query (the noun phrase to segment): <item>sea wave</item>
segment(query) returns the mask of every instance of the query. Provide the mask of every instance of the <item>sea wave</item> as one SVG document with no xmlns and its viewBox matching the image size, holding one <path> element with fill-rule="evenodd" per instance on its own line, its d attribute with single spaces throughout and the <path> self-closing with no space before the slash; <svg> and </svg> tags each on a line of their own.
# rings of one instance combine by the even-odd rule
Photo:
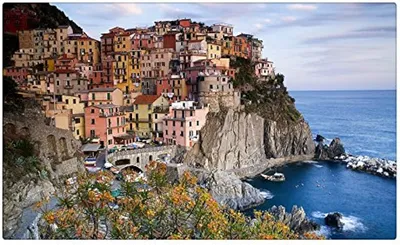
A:
<svg viewBox="0 0 400 245">
<path fill-rule="evenodd" d="M 354 231 L 361 232 L 365 232 L 367 229 L 363 223 L 362 223 L 360 218 L 353 216 L 350 215 L 348 216 L 343 215 L 342 219 L 340 220 L 344 223 L 343 230 L 344 231 L 349 231 L 356 232 Z M 319 211 L 313 211 L 311 214 L 312 217 L 319 219 L 324 219 L 328 213 L 324 213 Z"/>
<path fill-rule="evenodd" d="M 304 163 L 313 164 L 317 164 L 318 162 L 319 161 L 308 160 L 306 161 L 304 161 Z"/>
<path fill-rule="evenodd" d="M 262 189 L 261 188 L 260 193 L 263 197 L 263 198 L 268 199 L 268 200 L 273 198 L 274 197 L 273 193 L 268 190 L 264 189 Z"/>
</svg>

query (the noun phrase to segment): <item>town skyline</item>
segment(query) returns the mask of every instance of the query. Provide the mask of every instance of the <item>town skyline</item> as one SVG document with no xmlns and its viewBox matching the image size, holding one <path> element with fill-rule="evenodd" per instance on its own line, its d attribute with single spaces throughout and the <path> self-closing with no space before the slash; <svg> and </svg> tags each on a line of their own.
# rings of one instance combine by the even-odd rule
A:
<svg viewBox="0 0 400 245">
<path fill-rule="evenodd" d="M 73 3 L 53 3 L 59 8 L 66 13 L 68 17 L 80 25 L 89 36 L 99 40 L 102 33 L 106 33 L 111 28 L 118 26 L 125 28 L 142 27 L 148 27 L 154 25 L 154 21 L 187 18 L 210 25 L 216 23 L 227 23 L 233 25 L 235 35 L 242 33 L 253 34 L 264 42 L 263 56 L 275 62 L 277 72 L 284 74 L 286 84 L 291 91 L 304 90 L 387 90 L 396 89 L 396 73 L 395 58 L 396 36 L 396 11 L 395 4 L 363 4 L 359 3 L 327 4 L 323 3 L 313 4 L 298 4 L 294 3 L 282 4 L 262 4 L 190 3 L 186 4 L 156 3 L 152 4 L 146 3 L 89 3 L 85 4 Z M 247 21 L 241 21 L 244 15 Z M 83 5 L 77 9 L 76 4 Z"/>
</svg>

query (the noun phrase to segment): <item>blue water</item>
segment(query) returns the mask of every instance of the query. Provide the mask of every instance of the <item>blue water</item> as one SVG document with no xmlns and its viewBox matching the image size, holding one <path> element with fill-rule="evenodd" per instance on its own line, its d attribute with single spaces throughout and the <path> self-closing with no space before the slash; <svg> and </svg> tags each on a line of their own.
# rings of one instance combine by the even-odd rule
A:
<svg viewBox="0 0 400 245">
<path fill-rule="evenodd" d="M 279 183 L 269 182 L 259 177 L 248 180 L 252 185 L 268 194 L 268 200 L 256 209 L 266 210 L 274 205 L 282 205 L 291 210 L 293 205 L 301 206 L 305 209 L 307 216 L 322 225 L 321 233 L 331 239 L 394 239 L 396 235 L 396 181 L 392 179 L 387 179 L 365 173 L 357 172 L 346 169 L 344 164 L 321 162 L 291 164 L 277 170 L 284 173 L 287 181 Z M 316 92 L 289 92 L 296 100 L 296 105 L 310 125 L 313 134 L 321 134 L 329 139 L 340 137 L 345 145 L 346 151 L 353 154 L 392 159 L 396 160 L 396 96 L 395 91 L 360 91 Z M 327 213 L 336 211 L 342 213 L 344 217 L 344 229 L 339 231 L 325 227 L 323 217 Z"/>
</svg>

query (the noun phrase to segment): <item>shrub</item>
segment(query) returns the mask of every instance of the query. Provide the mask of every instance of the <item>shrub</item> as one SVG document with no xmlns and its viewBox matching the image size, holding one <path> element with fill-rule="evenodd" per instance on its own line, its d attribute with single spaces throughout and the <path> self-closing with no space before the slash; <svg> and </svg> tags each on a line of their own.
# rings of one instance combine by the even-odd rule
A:
<svg viewBox="0 0 400 245">
<path fill-rule="evenodd" d="M 281 222 L 276 222 L 272 215 L 266 212 L 255 211 L 254 220 L 237 211 L 219 205 L 207 190 L 197 185 L 197 179 L 186 171 L 178 182 L 173 184 L 166 181 L 166 164 L 151 161 L 147 166 L 146 171 L 147 180 L 127 181 L 122 184 L 122 196 L 118 197 L 113 196 L 110 189 L 111 182 L 114 177 L 108 172 L 103 171 L 95 174 L 87 174 L 78 178 L 77 187 L 67 189 L 59 204 L 59 208 L 55 210 L 47 210 L 42 208 L 46 200 L 36 205 L 43 213 L 42 219 L 43 223 L 40 227 L 41 237 L 45 239 L 293 239 L 304 238 L 311 239 L 322 238 L 312 234 L 301 236 L 297 235 Z M 137 177 L 135 172 L 125 171 L 124 179 L 134 179 L 126 176 Z"/>
</svg>

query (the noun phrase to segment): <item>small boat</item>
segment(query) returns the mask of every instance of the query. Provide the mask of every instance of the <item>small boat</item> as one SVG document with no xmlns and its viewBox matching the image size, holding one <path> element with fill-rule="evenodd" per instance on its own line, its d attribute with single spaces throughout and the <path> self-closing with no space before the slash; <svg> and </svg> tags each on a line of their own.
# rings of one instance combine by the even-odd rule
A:
<svg viewBox="0 0 400 245">
<path fill-rule="evenodd" d="M 261 174 L 262 177 L 267 180 L 277 182 L 285 181 L 285 176 L 281 173 L 276 173 L 272 175 L 267 175 Z"/>
</svg>

